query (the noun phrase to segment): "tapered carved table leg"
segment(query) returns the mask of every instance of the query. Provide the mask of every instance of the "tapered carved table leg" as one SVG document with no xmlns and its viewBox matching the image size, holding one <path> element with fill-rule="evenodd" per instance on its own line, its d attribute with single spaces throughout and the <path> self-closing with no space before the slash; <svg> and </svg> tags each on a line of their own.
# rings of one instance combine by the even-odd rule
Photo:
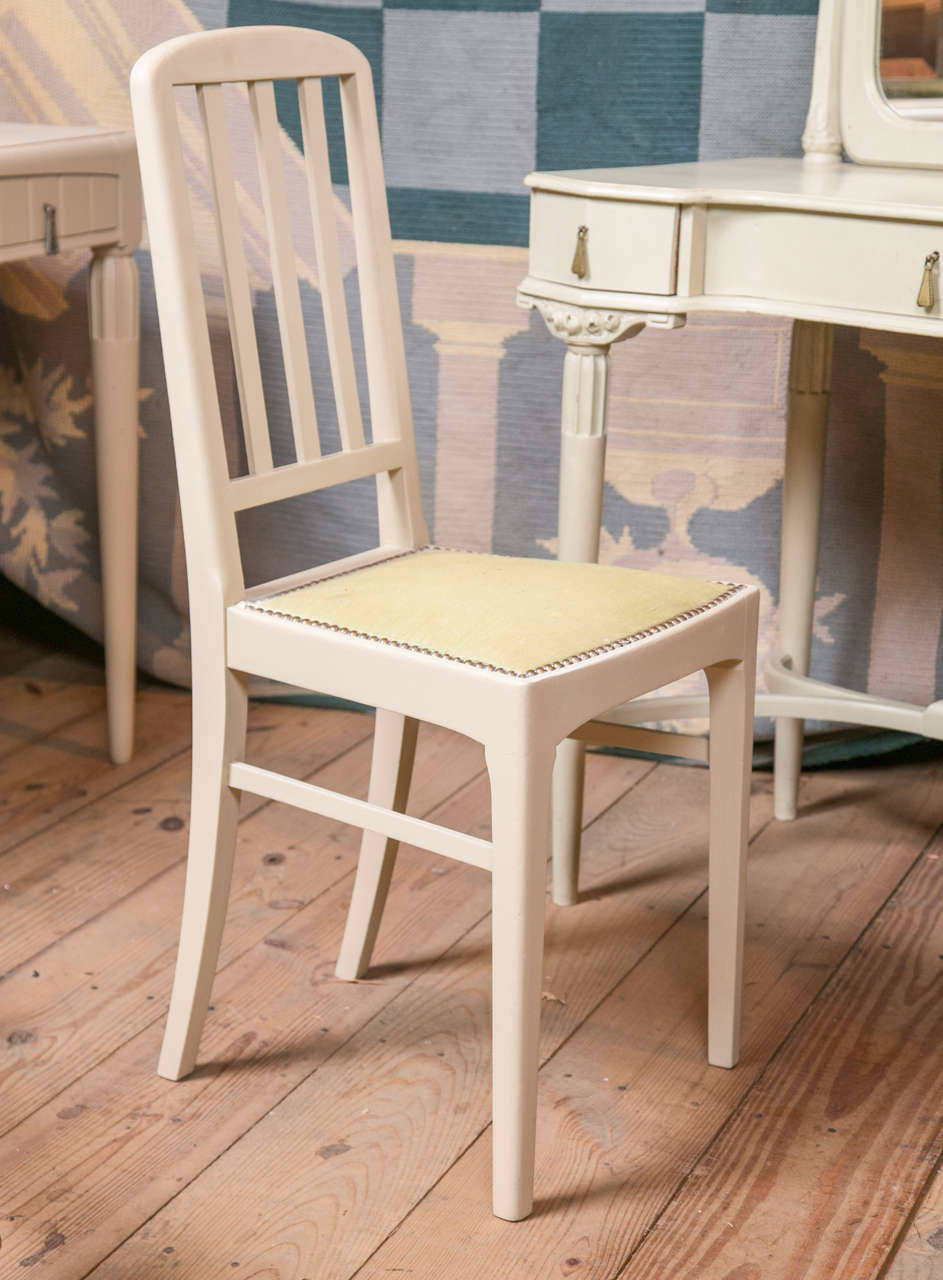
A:
<svg viewBox="0 0 943 1280">
<path fill-rule="evenodd" d="M 561 424 L 561 452 L 559 494 L 559 560 L 593 562 L 598 558 L 606 445 L 606 416 L 610 345 L 639 333 L 645 326 L 645 318 L 633 313 L 598 312 L 522 298 L 524 305 L 537 305 L 551 332 L 568 342 L 564 366 Z M 567 739 L 558 747 L 553 782 L 553 900 L 561 906 L 577 902 L 585 746 L 579 742 Z"/>
<path fill-rule="evenodd" d="M 558 556 L 560 560 L 590 562 L 598 559 L 606 446 L 606 406 L 609 370 L 609 345 L 588 346 L 568 345 L 564 364 L 559 491 L 559 537 Z M 568 738 L 558 746 L 553 783 L 553 900 L 562 906 L 577 902 L 580 841 L 582 824 L 585 744 Z"/>
<path fill-rule="evenodd" d="M 130 253 L 119 249 L 97 250 L 91 262 L 89 294 L 92 368 L 95 414 L 99 531 L 103 588 L 107 699 L 110 755 L 117 764 L 129 760 L 133 747 L 136 654 L 139 331 L 139 283 L 136 265 Z"/>
<path fill-rule="evenodd" d="M 808 675 L 813 625 L 834 330 L 827 324 L 796 321 L 793 332 L 789 390 L 782 519 L 779 627 L 778 650 L 783 662 L 798 674 Z M 775 734 L 775 815 L 782 820 L 796 817 L 799 776 L 801 768 L 804 723 L 802 719 L 778 717 Z"/>
</svg>

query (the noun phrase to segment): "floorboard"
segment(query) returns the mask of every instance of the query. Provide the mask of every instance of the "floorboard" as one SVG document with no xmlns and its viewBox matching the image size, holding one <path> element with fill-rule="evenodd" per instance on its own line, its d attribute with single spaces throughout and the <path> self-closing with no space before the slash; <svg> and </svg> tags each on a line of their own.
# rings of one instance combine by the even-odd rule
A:
<svg viewBox="0 0 943 1280">
<path fill-rule="evenodd" d="M 489 1144 L 486 1133 L 430 1192 L 357 1276 L 374 1278 L 401 1267 L 446 1280 L 463 1276 L 463 1259 L 472 1247 L 482 1271 L 515 1280 L 560 1273 L 595 1280 L 636 1276 L 634 1264 L 621 1271 L 701 1156 L 858 936 L 861 922 L 879 908 L 929 840 L 943 804 L 943 769 L 914 769 L 907 780 L 894 773 L 895 806 L 888 806 L 876 775 L 820 774 L 804 785 L 806 839 L 796 840 L 797 826 L 769 822 L 752 843 L 742 1060 L 731 1072 L 707 1066 L 704 1055 L 706 911 L 703 899 L 667 918 L 658 942 L 542 1070 L 538 1138 L 537 1213 L 531 1221 L 510 1227 L 491 1218 L 486 1194 Z M 676 1250 L 644 1276 L 702 1276 L 682 1269 Z M 630 931 L 643 926 L 644 897 L 624 921 Z M 748 1166 L 731 1157 L 725 1165 L 731 1177 L 742 1177 Z M 843 1272 L 796 1272 L 793 1277 L 835 1277 Z M 669 863 L 665 870 L 671 884 L 679 869 Z M 902 807 L 912 816 L 906 824 L 899 821 Z"/>
<path fill-rule="evenodd" d="M 183 749 L 165 763 L 72 814 L 50 830 L 18 843 L 0 858 L 0 883 L 6 926 L 0 938 L 0 974 L 33 961 L 52 943 L 107 909 L 185 858 L 190 765 L 189 752 Z M 319 715 L 307 709 L 262 707 L 254 709 L 254 718 L 264 720 L 264 726 L 253 737 L 277 736 L 283 723 L 296 746 L 295 761 L 303 747 L 309 766 L 332 759 L 340 750 L 364 739 L 372 726 L 362 717 L 332 710 Z M 246 803 L 246 812 L 255 812 L 264 802 L 252 796 Z"/>
<path fill-rule="evenodd" d="M 104 752 L 105 721 L 101 714 L 105 706 L 104 685 L 99 681 L 91 682 L 77 678 L 74 670 L 68 673 L 54 669 L 49 660 L 40 660 L 16 674 L 0 676 L 0 762 L 31 744 L 39 741 L 58 728 L 90 714 L 99 715 L 98 723 L 103 735 L 101 744 Z"/>
<path fill-rule="evenodd" d="M 608 756 L 590 757 L 582 901 L 574 908 L 547 908 L 536 1213 L 524 1224 L 501 1223 L 490 1216 L 489 1043 L 489 879 L 482 871 L 403 848 L 369 979 L 345 984 L 332 977 L 356 860 L 356 831 L 246 797 L 223 952 L 197 1071 L 174 1085 L 154 1072 L 173 965 L 185 860 L 189 773 L 189 697 L 150 685 L 141 692 L 139 746 L 129 767 L 107 763 L 103 695 L 93 658 L 0 640 L 0 895 L 0 1277 L 37 1274 L 61 1280 L 215 1280 L 379 1280 L 395 1274 L 450 1280 L 943 1280 L 943 1177 L 936 1175 L 943 1125 L 943 834 L 943 761 L 824 772 L 803 778 L 802 815 L 793 825 L 772 821 L 770 777 L 755 775 L 743 1062 L 729 1072 L 705 1064 L 706 772 Z M 363 796 L 369 764 L 370 717 L 343 711 L 256 702 L 250 711 L 251 760 Z M 425 725 L 410 812 L 487 836 L 489 793 L 478 745 Z"/>
<path fill-rule="evenodd" d="M 223 962 L 201 1056 L 205 1065 L 188 1081 L 173 1085 L 156 1077 L 157 1028 L 145 1032 L 55 1100 L 8 1136 L 27 1158 L 0 1175 L 0 1202 L 35 1206 L 55 1200 L 57 1229 L 70 1240 L 69 1255 L 61 1254 L 63 1267 L 86 1266 L 120 1242 L 135 1224 L 135 1195 L 142 1196 L 149 1215 L 179 1188 L 178 1178 L 196 1175 L 369 1020 L 482 913 L 480 903 L 469 899 L 469 881 L 487 879 L 475 869 L 444 863 L 409 848 L 402 852 L 378 953 L 376 978 L 356 985 L 333 980 L 333 964 L 342 931 L 357 843 L 356 833 L 305 817 L 311 834 L 291 844 L 275 836 L 274 821 L 299 816 L 273 806 L 243 824 Z M 487 790 L 474 749 L 474 778 L 451 799 L 432 809 L 434 819 L 473 829 L 487 819 Z M 599 782 L 587 794 L 589 813 L 610 803 L 628 784 L 623 761 L 600 761 Z M 52 1125 L 84 1169 L 92 1153 L 102 1151 L 94 1172 L 77 1180 L 67 1155 L 56 1161 L 53 1186 L 42 1136 Z M 180 887 L 179 878 L 172 903 L 159 910 L 164 968 L 161 999 L 166 1004 Z M 128 1093 L 114 1090 L 115 1073 L 128 1084 L 145 1123 L 133 1125 L 116 1149 L 111 1134 L 127 1121 Z M 308 901 L 282 898 L 286 875 L 295 894 L 304 886 L 303 874 L 325 890 Z M 255 924 L 257 948 L 233 959 L 232 939 Z M 129 1212 L 115 1214 L 106 1188 L 120 1182 Z M 426 789 L 444 785 L 457 771 L 428 770 Z M 246 869 L 273 884 L 266 893 L 240 882 Z M 287 860 L 273 866 L 263 860 L 274 845 Z M 36 1242 L 28 1237 L 15 1256 L 32 1257 Z M 58 1195 L 63 1173 L 79 1194 Z M 416 902 L 429 920 L 417 938 Z M 248 825 L 261 827 L 258 843 L 244 830 Z M 126 910 L 130 931 L 141 913 Z M 387 957 L 398 952 L 409 960 L 395 965 Z M 423 734 L 432 746 L 443 731 Z M 413 807 L 423 811 L 421 784 Z M 100 1223 L 89 1203 L 103 1206 Z M 149 994 L 155 977 L 145 965 Z M 138 1007 L 146 994 L 135 982 Z M 634 764 L 635 772 L 647 772 L 651 766 Z"/>
<path fill-rule="evenodd" d="M 623 1273 L 634 1280 L 663 1278 L 669 1259 L 685 1258 L 674 1273 L 682 1280 L 721 1280 L 736 1267 L 743 1280 L 780 1280 L 803 1275 L 839 1276 L 851 1280 L 873 1276 L 881 1269 L 943 1149 L 943 1076 L 940 1059 L 943 1029 L 943 842 L 936 841 L 932 855 L 920 858 L 849 952 L 843 964 L 746 1098 Z"/>
<path fill-rule="evenodd" d="M 0 759 L 0 853 L 60 823 L 101 796 L 111 793 L 128 781 L 144 774 L 184 750 L 189 736 L 189 697 L 149 688 L 138 695 L 136 720 L 137 748 L 129 763 L 114 766 L 108 755 L 100 705 L 93 712 L 79 716 Z"/>
</svg>

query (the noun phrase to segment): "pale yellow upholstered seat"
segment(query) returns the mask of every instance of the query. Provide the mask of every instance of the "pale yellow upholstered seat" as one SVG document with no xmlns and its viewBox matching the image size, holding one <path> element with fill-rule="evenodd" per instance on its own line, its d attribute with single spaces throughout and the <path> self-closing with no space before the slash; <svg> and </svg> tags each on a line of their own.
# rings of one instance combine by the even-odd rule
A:
<svg viewBox="0 0 943 1280">
<path fill-rule="evenodd" d="M 634 641 L 689 617 L 728 597 L 733 589 L 729 585 L 616 567 L 486 555 L 426 547 L 252 602 L 248 607 L 523 677 Z"/>
</svg>

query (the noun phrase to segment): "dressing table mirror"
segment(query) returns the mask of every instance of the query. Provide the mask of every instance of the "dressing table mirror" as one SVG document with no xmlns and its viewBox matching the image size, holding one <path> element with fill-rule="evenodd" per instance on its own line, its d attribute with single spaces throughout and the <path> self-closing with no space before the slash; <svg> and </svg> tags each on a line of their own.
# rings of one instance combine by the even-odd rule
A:
<svg viewBox="0 0 943 1280">
<path fill-rule="evenodd" d="M 943 167 L 943 8 L 939 0 L 858 0 L 854 11 L 850 6 L 841 39 L 840 94 L 841 135 L 848 157 L 856 163 L 935 168 Z M 816 65 L 816 76 L 827 74 Z"/>
<path fill-rule="evenodd" d="M 530 272 L 518 291 L 521 306 L 539 309 L 552 334 L 565 342 L 558 554 L 566 560 L 595 560 L 599 546 L 610 347 L 648 328 L 675 329 L 690 315 L 707 311 L 757 313 L 794 320 L 787 412 L 778 639 L 764 670 L 766 692 L 758 696 L 757 714 L 776 718 L 775 807 L 779 818 L 795 817 L 804 718 L 890 728 L 943 739 L 943 701 L 926 707 L 865 695 L 809 677 L 834 325 L 943 337 L 939 266 L 943 244 L 943 116 L 938 53 L 893 54 L 881 55 L 881 38 L 904 26 L 940 28 L 940 0 L 821 0 L 816 35 L 814 77 L 801 158 L 762 158 L 531 174 Z M 556 840 L 574 848 L 579 822 L 580 746 L 571 742 L 559 753 L 555 802 Z M 607 718 L 622 729 L 704 714 L 703 698 L 662 696 L 616 708 Z M 664 736 L 635 728 L 633 744 L 657 749 Z M 570 886 L 557 886 L 558 901 L 575 893 L 575 864 Z M 670 750 L 675 754 L 697 754 L 681 737 Z M 921 88 L 914 89 L 918 57 L 926 62 Z"/>
<path fill-rule="evenodd" d="M 938 0 L 882 0 L 878 38 L 878 80 L 885 99 L 895 113 L 913 119 L 943 121 L 943 4 Z"/>
</svg>

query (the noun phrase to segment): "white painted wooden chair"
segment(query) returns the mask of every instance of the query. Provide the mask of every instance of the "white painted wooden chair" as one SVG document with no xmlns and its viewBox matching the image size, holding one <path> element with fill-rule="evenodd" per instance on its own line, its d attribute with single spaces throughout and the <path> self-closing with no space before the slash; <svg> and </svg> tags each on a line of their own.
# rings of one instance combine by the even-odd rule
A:
<svg viewBox="0 0 943 1280">
<path fill-rule="evenodd" d="M 697 669 L 707 671 L 711 700 L 710 943 L 709 1060 L 728 1067 L 737 1062 L 745 861 L 757 608 L 756 590 L 598 566 L 464 554 L 426 546 L 371 74 L 365 58 L 346 41 L 312 31 L 266 27 L 215 31 L 172 40 L 139 59 L 131 83 L 176 451 L 188 566 L 193 646 L 194 743 L 189 858 L 179 956 L 159 1071 L 175 1080 L 194 1066 L 218 954 L 234 852 L 239 794 L 248 791 L 362 827 L 365 833 L 337 974 L 355 979 L 369 963 L 399 840 L 491 870 L 493 891 L 494 1213 L 515 1221 L 532 1207 L 544 906 L 555 748 L 569 735 L 594 740 L 593 716 Z M 377 706 L 370 798 L 362 802 L 244 762 L 247 672 Z M 246 591 L 235 526 L 238 511 L 372 475 L 377 478 L 380 548 Z M 248 82 L 297 460 L 273 467 L 223 102 L 225 82 Z M 227 466 L 175 96 L 179 85 L 196 86 L 206 140 L 250 475 L 231 478 Z M 297 81 L 328 343 L 343 449 L 321 457 L 289 223 L 273 80 Z M 492 790 L 493 838 L 488 842 L 404 815 L 418 720 L 438 722 L 484 743 Z M 321 95 L 322 77 L 340 79 L 367 361 L 372 442 L 365 442 L 346 315 Z"/>
</svg>

